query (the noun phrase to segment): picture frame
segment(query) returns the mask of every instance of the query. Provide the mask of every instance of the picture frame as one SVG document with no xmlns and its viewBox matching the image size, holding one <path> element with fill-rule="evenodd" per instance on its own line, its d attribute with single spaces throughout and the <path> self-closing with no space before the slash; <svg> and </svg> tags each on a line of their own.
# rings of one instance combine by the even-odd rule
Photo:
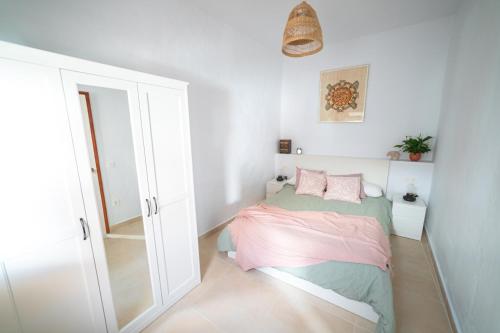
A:
<svg viewBox="0 0 500 333">
<path fill-rule="evenodd" d="M 319 119 L 321 123 L 349 123 L 364 122 L 368 82 L 369 64 L 347 67 L 325 70 L 320 72 L 320 102 Z"/>
</svg>

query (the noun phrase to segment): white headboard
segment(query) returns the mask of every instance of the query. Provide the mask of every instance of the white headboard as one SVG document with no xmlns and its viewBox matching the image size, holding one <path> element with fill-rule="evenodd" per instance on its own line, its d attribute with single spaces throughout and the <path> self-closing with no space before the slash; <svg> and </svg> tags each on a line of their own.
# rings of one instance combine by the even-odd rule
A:
<svg viewBox="0 0 500 333">
<path fill-rule="evenodd" d="M 285 175 L 292 178 L 295 174 L 296 167 L 318 170 L 324 170 L 329 174 L 340 174 L 363 173 L 363 180 L 379 185 L 386 193 L 389 170 L 389 160 L 379 159 L 357 158 L 331 156 L 309 155 L 282 154 L 276 154 L 275 159 L 275 175 Z"/>
</svg>

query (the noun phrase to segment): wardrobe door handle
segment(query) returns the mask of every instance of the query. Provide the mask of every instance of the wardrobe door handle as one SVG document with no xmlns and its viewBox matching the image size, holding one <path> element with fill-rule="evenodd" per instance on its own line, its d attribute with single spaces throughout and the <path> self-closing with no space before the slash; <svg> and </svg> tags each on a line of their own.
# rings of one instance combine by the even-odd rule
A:
<svg viewBox="0 0 500 333">
<path fill-rule="evenodd" d="M 147 217 L 150 217 L 151 215 L 151 205 L 149 199 L 145 198 L 147 199 L 145 199 L 148 207 L 148 210 Z"/>
<path fill-rule="evenodd" d="M 153 197 L 153 198 L 155 205 L 155 215 L 158 214 L 158 205 L 156 197 Z"/>
<path fill-rule="evenodd" d="M 82 227 L 83 235 L 83 240 L 86 240 L 88 237 L 86 228 L 85 224 L 86 224 L 84 219 L 82 218 L 80 218 L 80 222 Z"/>
</svg>

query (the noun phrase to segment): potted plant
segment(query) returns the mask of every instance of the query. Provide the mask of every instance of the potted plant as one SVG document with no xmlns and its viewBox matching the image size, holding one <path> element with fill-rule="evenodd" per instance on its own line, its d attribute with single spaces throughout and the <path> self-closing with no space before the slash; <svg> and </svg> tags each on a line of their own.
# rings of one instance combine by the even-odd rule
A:
<svg viewBox="0 0 500 333">
<path fill-rule="evenodd" d="M 419 161 L 423 153 L 431 152 L 431 149 L 428 141 L 433 138 L 431 136 L 427 136 L 424 138 L 420 135 L 416 137 L 407 136 L 402 142 L 402 144 L 396 145 L 394 147 L 398 148 L 405 152 L 409 153 L 409 157 L 411 161 Z"/>
</svg>

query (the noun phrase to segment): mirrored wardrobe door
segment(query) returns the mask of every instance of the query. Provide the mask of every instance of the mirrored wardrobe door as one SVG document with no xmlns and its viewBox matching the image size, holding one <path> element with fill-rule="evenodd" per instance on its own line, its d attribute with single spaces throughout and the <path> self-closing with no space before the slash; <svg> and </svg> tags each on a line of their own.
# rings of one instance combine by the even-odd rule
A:
<svg viewBox="0 0 500 333">
<path fill-rule="evenodd" d="M 130 332 L 139 330 L 158 310 L 162 304 L 154 230 L 152 220 L 152 204 L 149 192 L 136 84 L 126 81 L 117 80 L 79 73 L 63 71 L 62 75 L 73 137 L 94 253 L 106 316 L 110 332 Z"/>
</svg>

